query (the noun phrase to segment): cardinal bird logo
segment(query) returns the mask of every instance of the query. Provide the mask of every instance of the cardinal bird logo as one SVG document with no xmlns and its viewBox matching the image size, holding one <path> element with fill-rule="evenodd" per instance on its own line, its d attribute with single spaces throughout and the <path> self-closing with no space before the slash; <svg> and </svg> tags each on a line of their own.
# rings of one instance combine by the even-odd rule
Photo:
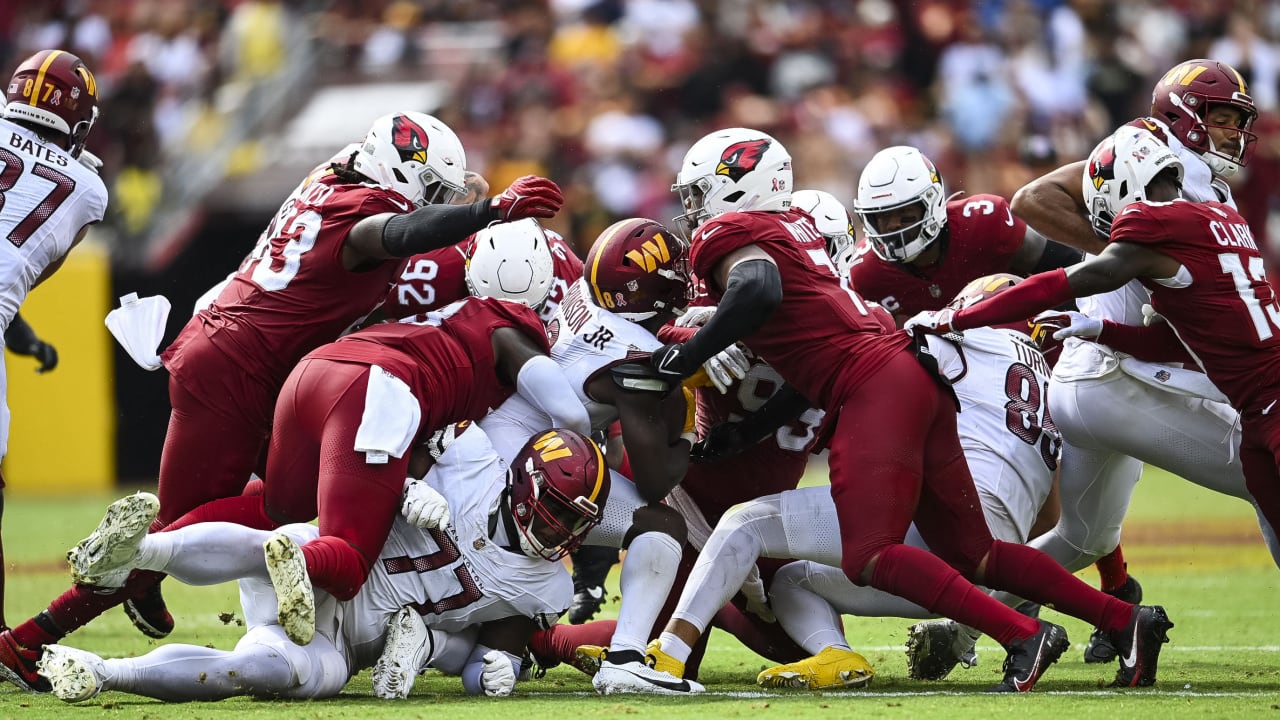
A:
<svg viewBox="0 0 1280 720">
<path fill-rule="evenodd" d="M 761 139 L 738 142 L 725 149 L 716 170 L 716 174 L 727 176 L 736 183 L 747 173 L 757 168 L 762 157 L 771 145 L 771 141 L 767 139 Z"/>
<path fill-rule="evenodd" d="M 428 137 L 424 129 L 404 115 L 398 115 L 392 119 L 392 144 L 398 152 L 402 162 L 414 161 L 420 163 L 425 164 L 427 160 Z"/>
<path fill-rule="evenodd" d="M 1089 160 L 1088 169 L 1089 176 L 1095 189 L 1100 189 L 1103 183 L 1114 178 L 1114 169 L 1115 157 L 1114 144 L 1109 139 L 1107 143 L 1098 149 Z"/>
</svg>

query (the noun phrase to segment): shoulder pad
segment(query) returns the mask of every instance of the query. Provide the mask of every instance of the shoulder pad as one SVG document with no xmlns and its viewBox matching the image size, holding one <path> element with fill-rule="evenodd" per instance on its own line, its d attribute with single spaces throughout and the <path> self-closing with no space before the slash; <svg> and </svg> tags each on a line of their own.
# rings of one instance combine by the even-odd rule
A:
<svg viewBox="0 0 1280 720">
<path fill-rule="evenodd" d="M 675 387 L 645 361 L 637 361 L 618 364 L 610 368 L 610 374 L 617 386 L 626 391 L 656 393 L 665 395 Z"/>
</svg>

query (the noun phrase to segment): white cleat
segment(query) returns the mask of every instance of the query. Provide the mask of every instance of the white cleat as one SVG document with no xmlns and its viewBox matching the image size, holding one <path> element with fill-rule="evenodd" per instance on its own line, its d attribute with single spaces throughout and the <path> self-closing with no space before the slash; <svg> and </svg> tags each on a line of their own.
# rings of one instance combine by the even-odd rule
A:
<svg viewBox="0 0 1280 720">
<path fill-rule="evenodd" d="M 404 699 L 410 694 L 418 674 L 422 672 L 434 654 L 435 644 L 433 633 L 426 625 L 421 615 L 410 607 L 403 607 L 389 621 L 383 651 L 373 668 L 372 675 L 373 695 L 383 699 Z"/>
<path fill-rule="evenodd" d="M 642 694 L 687 695 L 705 692 L 705 687 L 699 683 L 677 677 L 667 672 L 657 670 L 645 663 L 645 654 L 637 651 L 606 652 L 605 657 L 593 678 L 593 686 L 599 694 Z"/>
<path fill-rule="evenodd" d="M 142 541 L 159 511 L 159 499 L 151 493 L 140 492 L 112 502 L 95 531 L 67 552 L 74 583 L 114 589 L 123 586 L 132 570 Z"/>
<path fill-rule="evenodd" d="M 311 581 L 307 572 L 305 559 L 299 546 L 287 535 L 275 533 L 263 543 L 266 565 L 278 601 L 278 621 L 288 637 L 295 643 L 301 646 L 311 643 L 315 633 L 315 599 Z"/>
<path fill-rule="evenodd" d="M 37 665 L 38 673 L 49 680 L 52 694 L 65 702 L 74 703 L 85 701 L 96 697 L 101 691 L 105 674 L 105 667 L 102 658 L 89 652 L 61 645 L 54 644 L 45 646 L 43 654 Z"/>
</svg>

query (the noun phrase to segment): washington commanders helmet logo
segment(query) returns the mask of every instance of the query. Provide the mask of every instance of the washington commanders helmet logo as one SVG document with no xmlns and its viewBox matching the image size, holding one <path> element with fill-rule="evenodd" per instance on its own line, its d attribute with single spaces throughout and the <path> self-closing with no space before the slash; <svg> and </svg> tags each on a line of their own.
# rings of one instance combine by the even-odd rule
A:
<svg viewBox="0 0 1280 720">
<path fill-rule="evenodd" d="M 427 160 L 427 150 L 429 139 L 424 129 L 404 115 L 396 115 L 392 121 L 392 145 L 397 151 L 402 162 L 414 161 L 420 163 L 425 164 Z"/>
<path fill-rule="evenodd" d="M 760 161 L 771 145 L 771 141 L 767 139 L 761 139 L 738 142 L 725 149 L 716 170 L 716 174 L 727 176 L 736 183 L 747 173 L 756 169 Z"/>
</svg>

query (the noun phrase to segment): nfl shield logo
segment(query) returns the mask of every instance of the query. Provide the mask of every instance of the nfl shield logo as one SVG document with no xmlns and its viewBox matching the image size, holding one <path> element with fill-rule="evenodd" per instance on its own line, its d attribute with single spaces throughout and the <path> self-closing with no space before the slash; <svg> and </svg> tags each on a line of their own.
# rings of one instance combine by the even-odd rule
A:
<svg viewBox="0 0 1280 720">
<path fill-rule="evenodd" d="M 1160 370 L 1155 373 L 1155 377 L 1158 381 L 1163 382 L 1167 382 L 1171 377 L 1171 373 L 1166 370 Z"/>
</svg>

